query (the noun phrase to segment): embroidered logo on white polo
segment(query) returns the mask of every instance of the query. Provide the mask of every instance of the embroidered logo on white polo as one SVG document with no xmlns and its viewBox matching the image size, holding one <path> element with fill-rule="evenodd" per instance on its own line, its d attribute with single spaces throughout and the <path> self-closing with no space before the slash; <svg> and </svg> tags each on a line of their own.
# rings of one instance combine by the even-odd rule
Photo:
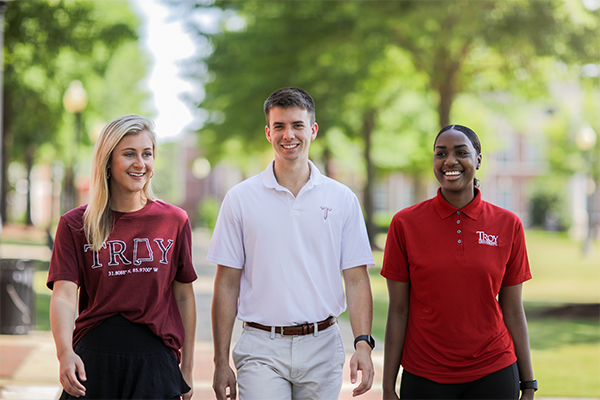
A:
<svg viewBox="0 0 600 400">
<path fill-rule="evenodd" d="M 326 220 L 327 220 L 329 212 L 332 211 L 332 208 L 325 206 L 320 206 L 321 210 L 323 210 L 323 219 Z"/>
</svg>

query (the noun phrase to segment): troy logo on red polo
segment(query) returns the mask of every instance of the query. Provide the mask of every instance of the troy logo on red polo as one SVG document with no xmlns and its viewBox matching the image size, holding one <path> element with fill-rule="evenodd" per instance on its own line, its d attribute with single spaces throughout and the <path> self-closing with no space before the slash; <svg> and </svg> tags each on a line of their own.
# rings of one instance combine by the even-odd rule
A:
<svg viewBox="0 0 600 400">
<path fill-rule="evenodd" d="M 482 231 L 477 231 L 479 244 L 483 244 L 493 246 L 498 246 L 497 242 L 498 236 L 491 235 L 486 233 Z"/>
</svg>

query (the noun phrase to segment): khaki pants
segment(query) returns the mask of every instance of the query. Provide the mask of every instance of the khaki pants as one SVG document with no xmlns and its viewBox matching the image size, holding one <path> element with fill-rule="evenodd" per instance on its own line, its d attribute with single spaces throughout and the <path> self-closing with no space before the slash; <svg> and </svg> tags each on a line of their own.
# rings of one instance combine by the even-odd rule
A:
<svg viewBox="0 0 600 400">
<path fill-rule="evenodd" d="M 288 399 L 333 400 L 338 398 L 342 383 L 345 353 L 338 325 L 336 324 L 319 333 L 299 336 L 284 336 L 246 326 L 242 335 L 231 354 L 237 370 L 237 378 L 240 400 L 268 400 L 272 399 L 283 400 Z"/>
</svg>

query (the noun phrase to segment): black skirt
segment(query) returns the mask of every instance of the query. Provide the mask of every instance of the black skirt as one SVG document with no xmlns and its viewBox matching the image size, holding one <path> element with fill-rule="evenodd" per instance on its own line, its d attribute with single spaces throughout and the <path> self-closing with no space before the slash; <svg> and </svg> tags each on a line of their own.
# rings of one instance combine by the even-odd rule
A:
<svg viewBox="0 0 600 400">
<path fill-rule="evenodd" d="M 182 394 L 190 390 L 181 373 L 176 356 L 146 325 L 133 323 L 118 314 L 109 318 L 83 336 L 74 347 L 74 351 L 82 358 L 86 370 L 87 381 L 82 382 L 86 389 L 86 395 L 82 397 L 74 397 L 64 391 L 59 399 L 179 399 Z"/>
</svg>

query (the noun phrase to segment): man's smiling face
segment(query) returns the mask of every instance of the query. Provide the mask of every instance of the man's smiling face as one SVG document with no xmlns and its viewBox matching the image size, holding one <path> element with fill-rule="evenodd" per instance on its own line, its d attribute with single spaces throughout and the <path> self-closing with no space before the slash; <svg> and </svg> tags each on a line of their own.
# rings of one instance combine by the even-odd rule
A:
<svg viewBox="0 0 600 400">
<path fill-rule="evenodd" d="M 311 124 L 311 119 L 309 113 L 305 110 L 297 107 L 287 108 L 273 107 L 269 112 L 269 124 L 265 129 L 267 138 L 274 148 L 276 162 L 294 162 L 298 161 L 305 162 L 308 160 L 308 155 L 310 144 L 316 137 L 318 129 L 317 123 Z"/>
</svg>

